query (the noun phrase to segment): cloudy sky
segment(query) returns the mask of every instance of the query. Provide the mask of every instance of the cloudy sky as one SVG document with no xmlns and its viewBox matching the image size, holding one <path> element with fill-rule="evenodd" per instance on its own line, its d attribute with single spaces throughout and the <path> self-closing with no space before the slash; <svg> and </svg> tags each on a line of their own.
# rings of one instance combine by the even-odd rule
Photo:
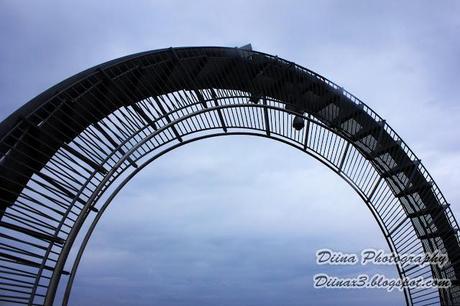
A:
<svg viewBox="0 0 460 306">
<path fill-rule="evenodd" d="M 372 247 L 386 248 L 384 239 L 366 207 L 348 185 L 315 160 L 286 146 L 266 140 L 236 137 L 198 142 L 173 151 L 145 169 L 120 193 L 97 227 L 80 266 L 71 298 L 71 305 L 270 305 L 370 305 L 402 305 L 404 296 L 399 292 L 388 293 L 383 290 L 320 290 L 312 288 L 312 276 L 319 272 L 351 277 L 363 273 L 383 273 L 389 277 L 397 276 L 394 267 L 317 267 L 314 261 L 315 250 L 325 247 L 350 252 Z M 131 53 L 173 46 L 219 45 L 232 47 L 252 43 L 254 49 L 280 56 L 318 72 L 334 81 L 359 97 L 386 119 L 420 157 L 452 205 L 456 215 L 460 217 L 459 163 L 460 106 L 458 95 L 460 60 L 460 1 L 450 1 L 165 1 L 111 1 L 46 1 L 0 0 L 0 120 L 39 93 L 63 79 L 93 65 Z"/>
</svg>

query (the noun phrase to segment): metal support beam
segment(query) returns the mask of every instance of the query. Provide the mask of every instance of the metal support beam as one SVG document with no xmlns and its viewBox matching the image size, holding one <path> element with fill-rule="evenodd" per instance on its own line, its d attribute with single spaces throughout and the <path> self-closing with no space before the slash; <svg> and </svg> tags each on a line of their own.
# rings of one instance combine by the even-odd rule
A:
<svg viewBox="0 0 460 306">
<path fill-rule="evenodd" d="M 168 113 L 163 106 L 159 98 L 155 96 L 154 99 L 157 103 L 157 105 L 162 113 L 168 124 L 171 124 L 172 121 L 171 120 L 169 117 Z M 180 134 L 174 125 L 173 126 L 172 124 L 171 129 L 175 135 L 179 142 L 183 142 L 183 140 Z"/>
<path fill-rule="evenodd" d="M 308 114 L 308 119 L 306 123 L 304 135 L 303 146 L 304 151 L 306 151 L 308 146 L 309 135 L 310 129 L 310 117 Z"/>
<path fill-rule="evenodd" d="M 339 172 L 342 172 L 342 169 L 346 159 L 348 152 L 350 144 L 350 142 L 347 142 L 344 153 L 343 153 L 338 169 Z"/>
<path fill-rule="evenodd" d="M 73 155 L 99 172 L 103 174 L 107 174 L 109 172 L 103 166 L 93 161 L 84 155 L 67 144 L 63 142 L 62 148 L 69 153 Z"/>
<path fill-rule="evenodd" d="M 227 134 L 227 127 L 225 122 L 224 117 L 220 108 L 217 108 L 217 113 L 222 127 L 225 133 L 226 132 Z M 214 106 L 219 107 L 219 105 L 216 93 L 215 92 L 213 89 L 210 89 L 212 97 L 214 102 Z"/>
<path fill-rule="evenodd" d="M 122 155 L 126 155 L 126 153 L 116 141 L 99 125 L 100 124 L 96 122 L 92 125 L 110 142 L 110 144 L 115 148 L 113 149 L 117 149 Z M 136 168 L 139 166 L 129 157 L 127 157 L 127 159 L 130 163 L 130 164 Z"/>
<path fill-rule="evenodd" d="M 270 136 L 270 123 L 269 118 L 268 111 L 267 107 L 265 107 L 267 104 L 266 98 L 264 95 L 263 99 L 263 103 L 264 107 L 263 108 L 264 116 L 265 128 L 267 136 Z"/>
<path fill-rule="evenodd" d="M 2 227 L 10 229 L 28 235 L 35 237 L 35 238 L 44 240 L 59 244 L 63 244 L 65 242 L 62 238 L 45 234 L 37 231 L 22 227 L 21 226 L 10 223 L 4 221 L 0 221 L 0 228 Z"/>
<path fill-rule="evenodd" d="M 155 130 L 157 129 L 156 125 L 147 114 L 143 111 L 141 107 L 140 107 L 135 103 L 130 106 L 134 109 L 134 111 L 137 113 Z"/>
<path fill-rule="evenodd" d="M 8 259 L 20 264 L 21 264 L 37 268 L 42 268 L 46 270 L 53 271 L 54 271 L 54 268 L 51 267 L 46 265 L 42 265 L 39 263 L 29 260 L 22 258 L 9 254 L 4 253 L 0 253 L 0 257 Z M 66 271 L 62 271 L 61 274 L 64 275 L 69 275 L 70 273 Z"/>
</svg>

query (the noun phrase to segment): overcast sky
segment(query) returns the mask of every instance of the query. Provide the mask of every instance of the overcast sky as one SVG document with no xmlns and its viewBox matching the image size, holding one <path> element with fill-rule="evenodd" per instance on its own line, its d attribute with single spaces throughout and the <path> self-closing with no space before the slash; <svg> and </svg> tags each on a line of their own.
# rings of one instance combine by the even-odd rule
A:
<svg viewBox="0 0 460 306">
<path fill-rule="evenodd" d="M 399 291 L 388 294 L 385 290 L 320 290 L 312 288 L 312 275 L 321 272 L 343 276 L 356 276 L 361 273 L 384 273 L 389 277 L 396 277 L 395 268 L 367 267 L 317 267 L 314 262 L 315 250 L 326 247 L 349 252 L 371 247 L 386 248 L 384 239 L 364 204 L 347 184 L 313 159 L 284 145 L 260 139 L 236 137 L 198 142 L 173 151 L 145 169 L 121 192 L 100 222 L 82 260 L 71 298 L 71 305 L 356 305 L 401 305 L 404 299 Z M 422 160 L 452 205 L 456 215 L 460 217 L 459 163 L 460 108 L 458 100 L 460 61 L 460 2 L 454 1 L 169 1 L 110 1 L 38 1 L 0 0 L 0 120 L 42 91 L 79 71 L 108 60 L 136 52 L 173 46 L 241 46 L 251 42 L 254 49 L 280 56 L 320 73 L 352 92 L 379 113 L 406 141 Z"/>
</svg>

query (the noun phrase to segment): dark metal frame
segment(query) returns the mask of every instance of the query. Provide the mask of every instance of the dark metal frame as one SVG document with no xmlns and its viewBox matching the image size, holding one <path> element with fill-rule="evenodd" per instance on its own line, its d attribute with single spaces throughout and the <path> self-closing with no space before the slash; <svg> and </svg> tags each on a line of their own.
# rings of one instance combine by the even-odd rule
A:
<svg viewBox="0 0 460 306">
<path fill-rule="evenodd" d="M 459 305 L 460 249 L 457 223 L 445 199 L 420 161 L 394 131 L 366 105 L 346 91 L 318 74 L 285 60 L 248 49 L 212 47 L 192 48 L 173 48 L 147 52 L 115 60 L 87 70 L 53 87 L 26 104 L 0 124 L 0 301 L 18 304 L 40 305 L 57 303 L 55 295 L 66 306 L 81 256 L 95 226 L 112 199 L 133 176 L 158 157 L 182 145 L 205 138 L 229 135 L 253 135 L 280 141 L 303 151 L 326 165 L 350 184 L 368 206 L 380 227 L 391 250 L 398 254 L 440 251 L 449 255 L 449 265 L 441 269 L 435 266 L 397 265 L 400 278 L 421 276 L 452 279 L 453 287 L 446 289 L 408 289 L 404 291 L 407 305 Z"/>
</svg>

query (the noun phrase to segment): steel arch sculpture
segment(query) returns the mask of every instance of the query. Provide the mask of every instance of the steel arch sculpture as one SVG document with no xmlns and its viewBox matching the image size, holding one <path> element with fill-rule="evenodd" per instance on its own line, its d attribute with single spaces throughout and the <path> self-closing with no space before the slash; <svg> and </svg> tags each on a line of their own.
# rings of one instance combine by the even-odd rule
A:
<svg viewBox="0 0 460 306">
<path fill-rule="evenodd" d="M 406 305 L 460 305 L 460 248 L 457 223 L 446 200 L 418 158 L 384 120 L 358 99 L 326 78 L 293 63 L 270 55 L 253 51 L 249 46 L 241 48 L 205 47 L 163 49 L 136 54 L 108 62 L 82 72 L 45 91 L 12 114 L 0 124 L 0 279 L 0 301 L 17 304 L 42 305 L 67 304 L 77 268 L 87 242 L 97 222 L 112 199 L 133 176 L 158 157 L 182 145 L 205 138 L 232 135 L 249 135 L 268 138 L 285 143 L 314 157 L 343 178 L 359 195 L 374 215 L 391 250 L 399 254 L 441 251 L 449 255 L 449 264 L 442 268 L 434 266 L 396 265 L 400 277 L 424 276 L 450 279 L 454 285 L 447 289 L 404 289 Z M 65 288 L 61 302 L 56 300 L 57 287 Z"/>
</svg>

